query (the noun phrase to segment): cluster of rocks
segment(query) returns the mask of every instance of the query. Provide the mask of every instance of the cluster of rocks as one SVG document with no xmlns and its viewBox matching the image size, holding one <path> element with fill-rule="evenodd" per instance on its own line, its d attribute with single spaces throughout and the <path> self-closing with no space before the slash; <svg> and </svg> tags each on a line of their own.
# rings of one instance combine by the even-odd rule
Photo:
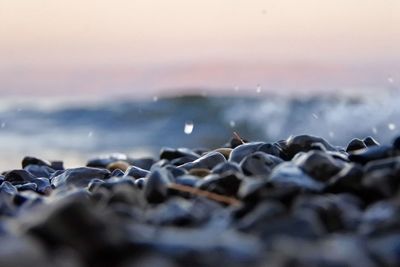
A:
<svg viewBox="0 0 400 267">
<path fill-rule="evenodd" d="M 32 157 L 23 158 L 21 169 L 5 171 L 0 176 L 0 266 L 214 266 L 222 264 L 231 266 L 400 266 L 400 137 L 390 145 L 381 145 L 371 137 L 352 140 L 346 148 L 332 146 L 324 139 L 307 135 L 300 135 L 273 143 L 249 142 L 234 137 L 224 147 L 213 150 L 177 148 L 162 148 L 158 159 L 134 159 L 118 154 L 89 160 L 86 167 L 64 169 L 62 162 L 52 162 Z"/>
</svg>

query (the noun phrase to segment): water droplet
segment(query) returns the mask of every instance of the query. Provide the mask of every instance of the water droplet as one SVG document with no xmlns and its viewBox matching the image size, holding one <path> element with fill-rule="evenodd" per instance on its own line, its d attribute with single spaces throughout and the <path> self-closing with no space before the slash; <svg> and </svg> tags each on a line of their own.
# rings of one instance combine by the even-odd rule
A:
<svg viewBox="0 0 400 267">
<path fill-rule="evenodd" d="M 315 113 L 314 113 L 311 115 L 315 118 L 313 119 L 319 119 L 319 116 Z"/>
<path fill-rule="evenodd" d="M 261 89 L 261 85 L 258 84 L 256 88 L 256 92 L 259 93 L 261 93 L 262 87 Z"/>
<path fill-rule="evenodd" d="M 153 97 L 153 102 L 157 102 L 158 101 L 158 97 L 156 96 Z"/>
<path fill-rule="evenodd" d="M 239 86 L 235 86 L 234 89 L 237 93 L 238 92 L 240 88 Z"/>
<path fill-rule="evenodd" d="M 262 12 L 263 16 L 264 15 L 267 13 L 266 9 L 263 9 Z"/>
<path fill-rule="evenodd" d="M 375 127 L 373 127 L 372 130 L 373 134 L 377 134 L 378 132 L 377 128 Z"/>
<path fill-rule="evenodd" d="M 236 126 L 236 122 L 233 120 L 231 120 L 229 124 L 230 124 L 230 127 L 234 128 Z"/>
<path fill-rule="evenodd" d="M 392 77 L 388 77 L 388 79 L 387 79 L 390 84 L 393 84 L 394 83 L 394 79 Z"/>
<path fill-rule="evenodd" d="M 21 112 L 22 110 L 22 108 L 18 108 L 17 111 L 17 112 Z"/>
<path fill-rule="evenodd" d="M 91 131 L 88 133 L 88 137 L 91 138 L 93 136 L 93 132 Z"/>
<path fill-rule="evenodd" d="M 185 124 L 184 129 L 184 133 L 188 135 L 192 133 L 193 131 L 194 125 L 192 121 L 187 121 Z"/>
<path fill-rule="evenodd" d="M 5 128 L 6 124 L 6 122 L 2 122 L 0 126 L 1 128 Z"/>
<path fill-rule="evenodd" d="M 331 131 L 329 133 L 329 137 L 332 138 L 335 136 L 335 133 Z"/>
<path fill-rule="evenodd" d="M 396 129 L 396 125 L 393 123 L 389 123 L 388 125 L 388 129 L 392 131 L 394 131 Z"/>
</svg>

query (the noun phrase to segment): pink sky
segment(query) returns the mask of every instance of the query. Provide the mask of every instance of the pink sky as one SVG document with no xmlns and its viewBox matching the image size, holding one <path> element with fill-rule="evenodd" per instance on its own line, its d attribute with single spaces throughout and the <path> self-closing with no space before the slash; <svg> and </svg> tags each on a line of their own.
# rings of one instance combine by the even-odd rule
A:
<svg viewBox="0 0 400 267">
<path fill-rule="evenodd" d="M 205 0 L 199 1 L 177 0 L 160 1 L 150 0 L 117 0 L 113 1 L 99 0 L 35 0 L 1 0 L 0 5 L 0 93 L 4 95 L 13 94 L 67 94 L 71 92 L 86 94 L 109 92 L 118 92 L 141 96 L 148 96 L 161 92 L 170 93 L 171 88 L 211 88 L 231 88 L 237 85 L 243 88 L 255 88 L 258 83 L 268 90 L 276 88 L 299 90 L 333 90 L 340 88 L 384 87 L 391 76 L 394 81 L 400 74 L 400 0 L 338 0 L 332 1 L 310 0 L 279 0 L 273 1 L 249 0 Z"/>
</svg>

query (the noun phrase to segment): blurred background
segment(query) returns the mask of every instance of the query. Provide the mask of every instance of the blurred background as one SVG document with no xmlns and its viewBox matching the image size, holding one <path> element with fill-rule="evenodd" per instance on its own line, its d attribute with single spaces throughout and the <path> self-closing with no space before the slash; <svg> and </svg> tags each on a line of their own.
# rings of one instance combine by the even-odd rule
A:
<svg viewBox="0 0 400 267">
<path fill-rule="evenodd" d="M 383 143 L 390 142 L 400 127 L 400 0 L 340 0 L 332 1 L 310 0 L 205 0 L 199 1 L 177 0 L 162 1 L 148 0 L 67 0 L 0 0 L 0 170 L 18 167 L 23 156 L 30 155 L 54 160 L 61 159 L 69 166 L 81 165 L 91 156 L 115 152 L 127 153 L 134 157 L 156 155 L 161 146 L 212 147 L 222 146 L 236 130 L 242 137 L 253 140 L 275 141 L 296 134 L 305 133 L 323 136 L 335 145 L 345 145 L 351 138 L 371 135 Z"/>
</svg>

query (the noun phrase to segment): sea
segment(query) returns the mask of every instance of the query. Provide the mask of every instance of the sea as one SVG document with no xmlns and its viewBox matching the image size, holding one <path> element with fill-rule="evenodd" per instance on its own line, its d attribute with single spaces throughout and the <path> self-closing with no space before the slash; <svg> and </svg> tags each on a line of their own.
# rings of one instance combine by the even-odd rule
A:
<svg viewBox="0 0 400 267">
<path fill-rule="evenodd" d="M 123 153 L 133 157 L 157 157 L 161 147 L 217 148 L 224 145 L 235 133 L 248 140 L 272 142 L 287 138 L 292 135 L 309 134 L 323 137 L 334 145 L 345 146 L 353 138 L 373 137 L 381 143 L 390 143 L 400 132 L 400 94 L 396 91 L 383 91 L 374 94 L 338 95 L 312 95 L 302 96 L 262 94 L 250 96 L 209 95 L 205 94 L 173 96 L 137 100 L 130 98 L 102 98 L 88 101 L 71 98 L 67 99 L 1 99 L 0 104 L 0 171 L 18 168 L 23 157 L 29 155 L 51 160 L 63 160 L 67 167 L 82 166 L 90 158 L 115 153 Z"/>
</svg>

